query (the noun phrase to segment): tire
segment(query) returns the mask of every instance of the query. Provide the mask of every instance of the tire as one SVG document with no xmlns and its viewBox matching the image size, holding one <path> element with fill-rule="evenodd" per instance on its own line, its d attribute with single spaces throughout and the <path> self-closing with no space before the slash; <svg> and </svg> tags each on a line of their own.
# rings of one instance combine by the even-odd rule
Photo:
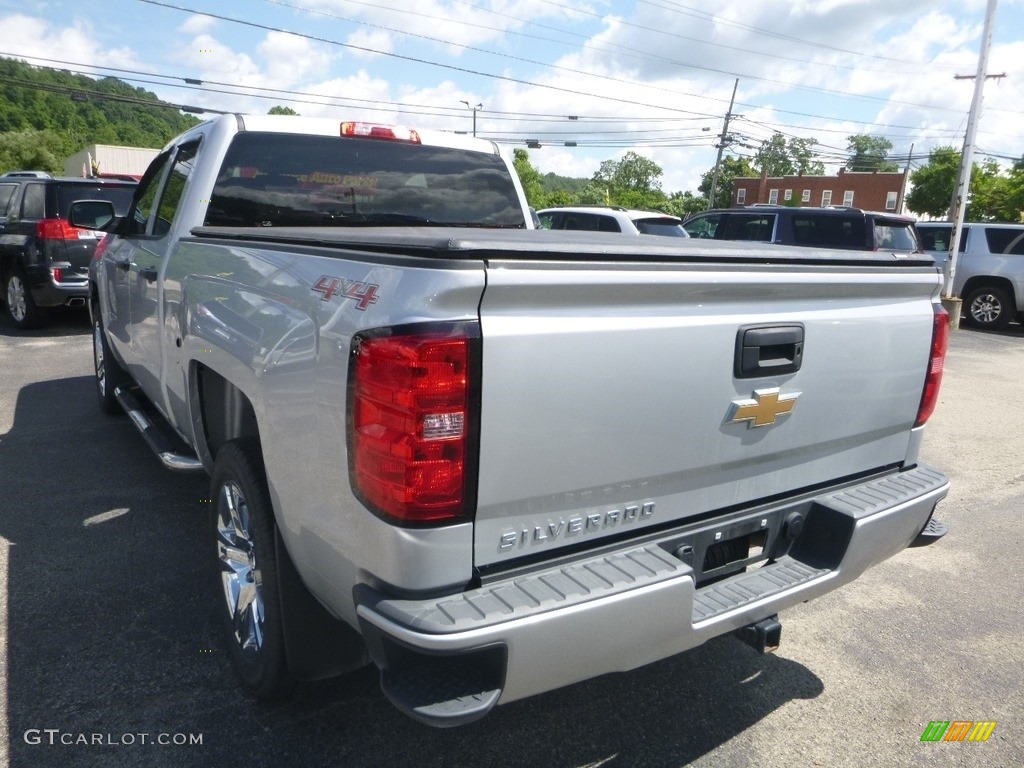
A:
<svg viewBox="0 0 1024 768">
<path fill-rule="evenodd" d="M 8 315 L 18 329 L 26 330 L 38 327 L 44 319 L 44 311 L 36 305 L 29 288 L 23 268 L 18 264 L 14 264 L 5 276 L 4 283 L 4 299 L 6 304 Z"/>
<path fill-rule="evenodd" d="M 963 311 L 967 324 L 979 329 L 998 330 L 1006 327 L 1016 313 L 1016 309 L 1007 290 L 997 286 L 981 286 L 971 290 L 964 300 L 963 305 Z"/>
<path fill-rule="evenodd" d="M 94 313 L 93 322 L 93 353 L 96 388 L 100 409 L 105 413 L 113 415 L 123 412 L 114 394 L 116 386 L 128 382 L 128 375 L 112 356 L 110 350 L 97 309 Z"/>
<path fill-rule="evenodd" d="M 275 525 L 259 442 L 254 439 L 245 438 L 226 443 L 217 454 L 211 481 L 211 498 L 213 503 L 212 526 L 215 543 L 216 586 L 220 599 L 220 612 L 227 637 L 232 665 L 246 689 L 258 699 L 282 698 L 292 690 L 294 682 L 287 669 L 284 643 L 275 546 Z"/>
</svg>

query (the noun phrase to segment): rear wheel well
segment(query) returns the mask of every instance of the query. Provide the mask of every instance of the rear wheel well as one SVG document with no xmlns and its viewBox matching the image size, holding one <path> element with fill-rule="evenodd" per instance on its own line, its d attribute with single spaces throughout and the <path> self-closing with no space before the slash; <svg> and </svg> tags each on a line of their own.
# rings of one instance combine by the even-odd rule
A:
<svg viewBox="0 0 1024 768">
<path fill-rule="evenodd" d="M 195 434 L 202 436 L 204 444 L 203 448 L 207 456 L 203 458 L 211 463 L 221 447 L 231 440 L 248 437 L 260 439 L 254 408 L 247 396 L 236 386 L 219 374 L 204 366 L 198 365 L 194 371 L 193 382 L 193 402 L 198 403 L 198 409 L 193 409 L 193 420 L 199 420 Z"/>
<path fill-rule="evenodd" d="M 1007 293 L 1012 303 L 1015 303 L 1017 298 L 1015 294 L 1014 287 L 1011 281 L 1005 278 L 988 276 L 977 276 L 969 279 L 965 284 L 961 292 L 961 296 L 965 297 L 975 290 L 985 287 L 992 287 L 1001 289 Z M 1016 310 L 1014 306 L 1012 314 L 1016 314 Z"/>
</svg>

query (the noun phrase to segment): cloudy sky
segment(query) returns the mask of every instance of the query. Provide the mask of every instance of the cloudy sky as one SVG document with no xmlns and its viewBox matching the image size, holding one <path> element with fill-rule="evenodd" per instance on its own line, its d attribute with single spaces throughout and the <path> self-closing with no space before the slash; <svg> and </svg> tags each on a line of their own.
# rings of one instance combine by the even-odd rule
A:
<svg viewBox="0 0 1024 768">
<path fill-rule="evenodd" d="M 471 132 L 475 112 L 477 134 L 514 147 L 538 140 L 530 159 L 542 171 L 589 178 L 602 162 L 631 150 L 649 157 L 663 167 L 665 191 L 696 190 L 701 175 L 714 164 L 717 138 L 737 79 L 731 152 L 748 155 L 773 132 L 817 140 L 825 164 L 841 162 L 851 133 L 882 135 L 893 143 L 892 157 L 904 163 L 913 145 L 912 166 L 919 165 L 933 146 L 961 146 L 973 89 L 972 75 L 977 71 L 986 0 L 599 0 L 219 0 L 0 0 L 0 54 L 79 72 L 117 76 L 168 101 L 223 110 L 264 113 L 273 105 L 286 105 L 303 114 L 390 122 Z M 987 73 L 1006 77 L 987 79 L 976 151 L 1007 163 L 1024 155 L 1024 0 L 998 0 Z"/>
</svg>

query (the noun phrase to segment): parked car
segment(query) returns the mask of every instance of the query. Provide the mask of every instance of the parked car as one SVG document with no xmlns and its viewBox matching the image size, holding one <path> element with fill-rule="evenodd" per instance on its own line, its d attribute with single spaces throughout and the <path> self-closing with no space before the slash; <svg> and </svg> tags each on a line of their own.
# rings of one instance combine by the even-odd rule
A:
<svg viewBox="0 0 1024 768">
<path fill-rule="evenodd" d="M 1024 224 L 994 223 L 965 223 L 961 234 L 953 293 L 963 298 L 963 309 L 965 322 L 977 328 L 992 329 L 1004 328 L 1014 317 L 1024 318 Z M 944 262 L 948 257 L 952 228 L 950 222 L 918 222 L 917 227 L 924 250 L 933 254 L 937 261 Z"/>
<path fill-rule="evenodd" d="M 595 206 L 552 207 L 538 212 L 541 229 L 610 232 L 617 232 L 634 235 L 643 234 L 678 237 L 689 237 L 681 227 L 682 219 L 659 211 L 638 210 L 615 206 L 599 207 Z"/>
<path fill-rule="evenodd" d="M 846 207 L 795 207 L 768 205 L 713 210 L 692 215 L 683 222 L 683 227 L 691 237 L 709 239 L 737 241 L 751 241 L 824 248 L 838 248 L 858 250 L 892 251 L 898 253 L 911 253 L 920 251 L 913 218 Z"/>
<path fill-rule="evenodd" d="M 137 183 L 133 181 L 79 178 L 56 178 L 39 171 L 11 171 L 0 176 L 0 277 L 4 289 L 0 296 L 14 325 L 22 330 L 38 326 L 44 321 L 46 308 L 61 305 L 85 307 L 88 294 L 88 265 L 103 234 L 99 229 L 110 218 L 108 202 L 112 204 L 117 215 L 122 215 L 128 210 Z"/>
</svg>

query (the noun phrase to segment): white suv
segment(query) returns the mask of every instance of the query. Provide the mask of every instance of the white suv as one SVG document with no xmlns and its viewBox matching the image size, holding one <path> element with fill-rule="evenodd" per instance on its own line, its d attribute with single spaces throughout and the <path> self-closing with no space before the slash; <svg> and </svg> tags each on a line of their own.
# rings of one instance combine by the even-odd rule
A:
<svg viewBox="0 0 1024 768">
<path fill-rule="evenodd" d="M 1024 316 L 1024 224 L 965 223 L 961 235 L 953 292 L 963 298 L 964 321 L 975 327 L 989 329 L 1002 329 L 1015 317 Z M 939 263 L 944 262 L 948 255 L 952 225 L 948 222 L 918 222 L 916 226 L 925 251 L 933 254 Z"/>
<path fill-rule="evenodd" d="M 610 232 L 617 232 L 634 235 L 648 234 L 686 238 L 690 235 L 681 227 L 682 219 L 661 212 L 631 209 L 615 206 L 603 207 L 585 206 L 548 208 L 538 212 L 541 229 Z"/>
</svg>

